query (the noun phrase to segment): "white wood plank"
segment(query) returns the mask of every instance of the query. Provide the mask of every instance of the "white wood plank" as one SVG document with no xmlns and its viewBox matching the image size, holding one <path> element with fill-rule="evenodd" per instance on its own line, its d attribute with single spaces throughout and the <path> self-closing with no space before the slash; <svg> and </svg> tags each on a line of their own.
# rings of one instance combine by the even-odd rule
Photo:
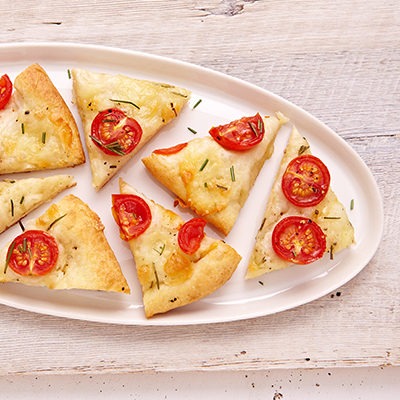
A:
<svg viewBox="0 0 400 400">
<path fill-rule="evenodd" d="M 398 122 L 399 109 L 400 25 L 400 3 L 387 0 L 277 1 L 218 1 L 166 1 L 60 1 L 15 0 L 0 2 L 2 16 L 0 43 L 52 41 L 85 43 L 112 46 L 170 57 L 208 67 L 248 81 L 282 96 L 310 112 L 337 132 L 356 150 L 371 169 L 381 191 L 385 207 L 385 231 L 382 243 L 374 258 L 357 277 L 333 293 L 311 303 L 282 313 L 261 318 L 222 324 L 183 327 L 139 327 L 98 324 L 39 315 L 0 306 L 0 330 L 2 338 L 0 346 L 0 374 L 116 373 L 143 371 L 206 371 L 396 365 L 400 365 L 400 324 L 399 211 L 400 152 Z"/>
</svg>

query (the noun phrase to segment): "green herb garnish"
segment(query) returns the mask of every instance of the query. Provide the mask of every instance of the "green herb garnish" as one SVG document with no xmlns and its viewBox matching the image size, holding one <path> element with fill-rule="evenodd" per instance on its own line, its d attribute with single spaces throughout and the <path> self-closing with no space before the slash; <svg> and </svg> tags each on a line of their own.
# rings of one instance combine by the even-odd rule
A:
<svg viewBox="0 0 400 400">
<path fill-rule="evenodd" d="M 202 101 L 202 99 L 199 99 L 193 107 L 194 110 Z"/>
<path fill-rule="evenodd" d="M 153 268 L 154 272 L 156 278 L 157 288 L 160 289 L 160 285 L 158 276 L 155 266 L 154 262 L 153 264 Z"/>
<path fill-rule="evenodd" d="M 123 156 L 125 155 L 125 152 L 123 151 L 123 147 L 121 146 L 119 141 L 116 141 L 106 145 L 102 143 L 99 139 L 96 138 L 91 135 L 89 135 L 90 138 L 101 147 L 102 147 L 118 155 Z"/>
<path fill-rule="evenodd" d="M 207 160 L 206 158 L 199 170 L 200 171 L 202 171 L 205 167 L 209 161 L 208 157 Z"/>
<path fill-rule="evenodd" d="M 253 123 L 249 121 L 248 123 L 251 129 L 255 135 L 257 138 L 258 136 L 258 134 L 256 128 Z"/>
<path fill-rule="evenodd" d="M 12 199 L 10 200 L 11 206 L 11 216 L 14 217 L 14 203 Z"/>
<path fill-rule="evenodd" d="M 26 252 L 27 248 L 27 240 L 25 237 L 23 240 L 23 252 Z"/>
<path fill-rule="evenodd" d="M 299 156 L 304 153 L 308 148 L 309 150 L 309 146 L 303 145 L 299 148 L 298 152 L 298 156 Z"/>
<path fill-rule="evenodd" d="M 341 217 L 339 216 L 325 216 L 324 219 L 341 219 Z"/>
<path fill-rule="evenodd" d="M 14 248 L 16 244 L 16 242 L 14 241 L 11 246 L 9 252 L 8 252 L 5 266 L 4 270 L 4 274 L 6 273 L 11 257 L 14 250 Z"/>
<path fill-rule="evenodd" d="M 333 260 L 333 245 L 331 245 L 330 250 L 330 260 Z"/>
<path fill-rule="evenodd" d="M 193 129 L 189 127 L 187 129 L 194 134 L 198 134 L 196 133 L 198 132 Z"/>
<path fill-rule="evenodd" d="M 231 179 L 233 181 L 231 182 L 235 182 L 235 175 L 234 168 L 233 164 L 230 168 Z"/>
<path fill-rule="evenodd" d="M 42 135 L 42 143 L 45 144 L 46 140 L 46 132 L 43 132 Z"/>
<path fill-rule="evenodd" d="M 162 245 L 164 246 L 160 246 L 160 250 L 153 248 L 153 250 L 157 252 L 160 256 L 163 254 L 165 248 L 165 244 Z"/>
<path fill-rule="evenodd" d="M 129 104 L 133 106 L 139 110 L 140 110 L 140 107 L 138 106 L 134 103 L 130 101 L 124 100 L 108 99 L 113 102 L 122 103 Z"/>
<path fill-rule="evenodd" d="M 71 74 L 70 69 L 67 69 L 68 77 L 70 80 L 71 78 Z"/>
<path fill-rule="evenodd" d="M 22 196 L 20 202 L 20 204 L 22 204 L 24 200 L 24 196 Z"/>
<path fill-rule="evenodd" d="M 226 190 L 228 190 L 228 188 L 217 184 L 216 186 L 221 189 Z"/>
<path fill-rule="evenodd" d="M 354 208 L 354 199 L 352 199 L 350 203 L 350 210 L 353 210 Z"/>
<path fill-rule="evenodd" d="M 61 216 L 54 220 L 47 229 L 48 232 L 58 221 L 59 221 L 64 218 L 67 214 L 65 214 Z"/>
<path fill-rule="evenodd" d="M 25 130 L 24 123 L 21 123 L 21 128 L 22 134 L 25 134 Z"/>
</svg>

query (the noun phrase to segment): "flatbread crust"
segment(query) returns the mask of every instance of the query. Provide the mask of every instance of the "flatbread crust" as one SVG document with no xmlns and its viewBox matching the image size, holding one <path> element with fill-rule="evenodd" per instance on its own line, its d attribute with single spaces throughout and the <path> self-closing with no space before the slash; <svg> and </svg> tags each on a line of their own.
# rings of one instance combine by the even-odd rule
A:
<svg viewBox="0 0 400 400">
<path fill-rule="evenodd" d="M 65 197 L 58 202 L 51 205 L 45 213 L 40 217 L 27 223 L 26 230 L 37 229 L 46 231 L 54 237 L 58 245 L 59 255 L 56 264 L 50 272 L 42 277 L 30 276 L 22 276 L 15 273 L 9 267 L 4 274 L 9 243 L 0 252 L 0 282 L 19 282 L 31 286 L 45 286 L 51 289 L 82 289 L 130 293 L 130 289 L 115 256 L 104 235 L 104 227 L 99 217 L 81 200 L 72 194 Z M 60 217 L 58 221 L 49 229 L 50 225 Z"/>
<path fill-rule="evenodd" d="M 39 170 L 65 168 L 79 165 L 85 162 L 85 158 L 78 129 L 72 114 L 61 96 L 42 67 L 37 64 L 33 64 L 17 76 L 14 83 L 15 90 L 10 100 L 4 109 L 0 111 L 0 174 L 24 172 Z"/>
<path fill-rule="evenodd" d="M 225 149 L 209 136 L 196 139 L 189 141 L 186 147 L 174 154 L 164 155 L 154 153 L 142 159 L 142 161 L 150 173 L 165 186 L 178 196 L 179 204 L 185 207 L 189 207 L 200 216 L 209 222 L 226 235 L 228 235 L 235 223 L 239 213 L 246 201 L 259 173 L 267 159 L 273 154 L 275 138 L 282 124 L 287 123 L 287 118 L 278 112 L 276 117 L 264 117 L 265 134 L 263 140 L 253 148 L 245 151 L 234 151 Z M 202 170 L 205 160 L 209 160 L 206 165 Z"/>
<path fill-rule="evenodd" d="M 120 193 L 125 194 L 134 194 L 144 199 L 151 209 L 152 221 L 148 229 L 140 236 L 128 242 L 135 259 L 138 277 L 142 287 L 145 312 L 147 318 L 196 301 L 214 292 L 229 280 L 239 264 L 241 257 L 234 249 L 221 240 L 212 239 L 206 235 L 203 239 L 199 250 L 191 256 L 184 254 L 177 243 L 177 233 L 184 222 L 180 216 L 148 199 L 120 178 Z"/>
<path fill-rule="evenodd" d="M 0 214 L 0 233 L 16 223 L 25 216 L 45 202 L 49 201 L 62 191 L 77 185 L 72 175 L 57 175 L 44 178 L 31 178 L 18 180 L 8 179 L 0 182 L 0 207 L 2 211 Z"/>
<path fill-rule="evenodd" d="M 73 80 L 73 87 L 74 101 L 77 106 L 82 121 L 85 139 L 91 166 L 93 178 L 92 184 L 98 190 L 106 184 L 159 130 L 177 116 L 182 108 L 190 98 L 191 92 L 183 88 L 175 87 L 167 84 L 134 79 L 120 75 L 113 75 L 92 72 L 79 68 L 74 68 L 71 72 Z M 133 151 L 123 156 L 115 156 L 107 155 L 95 145 L 90 137 L 92 122 L 99 112 L 106 110 L 111 108 L 117 108 L 123 111 L 130 117 L 135 119 L 140 125 L 143 131 L 142 137 L 139 143 Z M 140 110 L 130 103 L 110 101 L 112 100 L 130 101 L 140 108 Z"/>
<path fill-rule="evenodd" d="M 246 275 L 246 279 L 257 277 L 266 273 L 281 269 L 286 268 L 293 264 L 284 260 L 277 256 L 272 246 L 272 232 L 277 223 L 282 219 L 289 216 L 297 215 L 315 221 L 321 228 L 326 236 L 326 252 L 337 253 L 343 249 L 355 244 L 354 228 L 349 220 L 345 207 L 339 201 L 337 197 L 331 188 L 322 202 L 315 206 L 302 208 L 294 205 L 286 199 L 283 193 L 281 184 L 283 175 L 290 161 L 298 156 L 300 151 L 304 154 L 311 154 L 310 146 L 306 139 L 305 139 L 294 126 L 282 159 L 268 202 L 263 221 L 256 237 L 256 242 L 249 263 L 248 269 Z M 333 217 L 336 219 L 326 219 L 325 217 Z"/>
</svg>

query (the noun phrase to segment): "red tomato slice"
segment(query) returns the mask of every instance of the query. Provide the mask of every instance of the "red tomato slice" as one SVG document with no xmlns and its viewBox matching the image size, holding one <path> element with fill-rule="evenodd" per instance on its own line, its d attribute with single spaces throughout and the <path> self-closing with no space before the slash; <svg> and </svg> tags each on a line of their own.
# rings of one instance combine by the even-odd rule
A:
<svg viewBox="0 0 400 400">
<path fill-rule="evenodd" d="M 254 117 L 244 117 L 238 120 L 233 121 L 228 124 L 216 127 L 212 127 L 209 131 L 210 135 L 220 144 L 224 147 L 231 150 L 244 151 L 251 148 L 262 141 L 265 132 L 263 119 L 258 112 Z"/>
<path fill-rule="evenodd" d="M 297 264 L 308 264 L 317 260 L 323 256 L 326 249 L 326 240 L 325 235 L 317 223 L 309 219 L 296 216 L 283 218 L 275 227 L 272 236 L 272 246 L 277 255 L 284 260 Z"/>
<path fill-rule="evenodd" d="M 7 254 L 8 266 L 17 274 L 25 276 L 41 276 L 49 273 L 56 263 L 58 258 L 58 247 L 54 238 L 49 234 L 44 231 L 38 230 L 28 230 L 16 237 L 9 247 Z"/>
<path fill-rule="evenodd" d="M 0 79 L 0 110 L 4 108 L 7 104 L 10 99 L 12 92 L 12 83 L 8 76 L 9 75 L 4 74 Z"/>
<path fill-rule="evenodd" d="M 139 123 L 134 119 L 128 116 L 121 110 L 115 108 L 105 110 L 99 113 L 94 119 L 91 126 L 91 138 L 97 147 L 101 149 L 106 154 L 114 156 L 123 156 L 133 151 L 140 141 L 142 134 L 142 129 Z"/>
<path fill-rule="evenodd" d="M 163 155 L 170 155 L 178 153 L 180 151 L 187 146 L 188 143 L 182 143 L 175 146 L 168 148 L 161 149 L 157 149 L 153 151 L 154 154 Z"/>
<path fill-rule="evenodd" d="M 282 179 L 282 189 L 285 196 L 290 202 L 299 207 L 308 207 L 317 205 L 324 199 L 329 189 L 330 183 L 330 173 L 324 163 L 318 158 L 312 155 L 302 155 L 292 160 L 288 165 Z"/>
<path fill-rule="evenodd" d="M 141 235 L 150 225 L 152 218 L 151 210 L 146 202 L 141 197 L 134 195 L 112 195 L 112 213 L 116 222 L 120 228 L 120 236 L 124 241 L 128 241 Z"/>
<path fill-rule="evenodd" d="M 189 255 L 194 254 L 200 247 L 201 242 L 204 236 L 204 228 L 207 222 L 200 218 L 195 218 L 185 223 L 180 229 L 178 233 L 178 243 L 183 252 Z"/>
</svg>

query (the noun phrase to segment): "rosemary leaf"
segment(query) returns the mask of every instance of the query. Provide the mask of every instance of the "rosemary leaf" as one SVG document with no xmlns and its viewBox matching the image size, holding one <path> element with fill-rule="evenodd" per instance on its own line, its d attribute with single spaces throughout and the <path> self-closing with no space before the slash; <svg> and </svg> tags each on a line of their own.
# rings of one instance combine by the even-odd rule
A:
<svg viewBox="0 0 400 400">
<path fill-rule="evenodd" d="M 189 127 L 187 129 L 194 134 L 197 134 L 197 131 Z"/>
<path fill-rule="evenodd" d="M 350 205 L 350 210 L 353 210 L 354 208 L 354 199 L 352 199 Z"/>
<path fill-rule="evenodd" d="M 258 137 L 258 134 L 256 128 L 253 123 L 249 121 L 250 122 L 248 122 L 251 129 L 252 130 L 256 137 Z"/>
<path fill-rule="evenodd" d="M 6 273 L 11 257 L 14 250 L 14 248 L 16 244 L 16 242 L 14 241 L 11 246 L 9 252 L 8 252 L 5 266 L 4 270 L 4 274 Z"/>
<path fill-rule="evenodd" d="M 59 221 L 64 218 L 67 214 L 65 214 L 61 216 L 54 220 L 47 229 L 48 232 L 58 221 Z"/>
<path fill-rule="evenodd" d="M 202 99 L 199 99 L 193 107 L 194 110 L 202 101 Z"/>
<path fill-rule="evenodd" d="M 235 175 L 234 168 L 233 164 L 230 168 L 231 179 L 233 181 L 231 182 L 235 182 Z"/>
<path fill-rule="evenodd" d="M 199 170 L 199 171 L 203 171 L 203 170 L 209 161 L 208 157 L 206 160 L 205 158 L 205 160 Z"/>
<path fill-rule="evenodd" d="M 113 102 L 122 103 L 129 104 L 133 106 L 139 110 L 140 110 L 140 107 L 138 106 L 134 103 L 130 101 L 125 100 L 109 99 L 109 100 Z"/>
<path fill-rule="evenodd" d="M 67 69 L 68 77 L 70 80 L 71 78 L 71 74 L 70 69 Z"/>
<path fill-rule="evenodd" d="M 12 199 L 10 200 L 11 206 L 11 216 L 14 217 L 14 203 Z"/>
</svg>

